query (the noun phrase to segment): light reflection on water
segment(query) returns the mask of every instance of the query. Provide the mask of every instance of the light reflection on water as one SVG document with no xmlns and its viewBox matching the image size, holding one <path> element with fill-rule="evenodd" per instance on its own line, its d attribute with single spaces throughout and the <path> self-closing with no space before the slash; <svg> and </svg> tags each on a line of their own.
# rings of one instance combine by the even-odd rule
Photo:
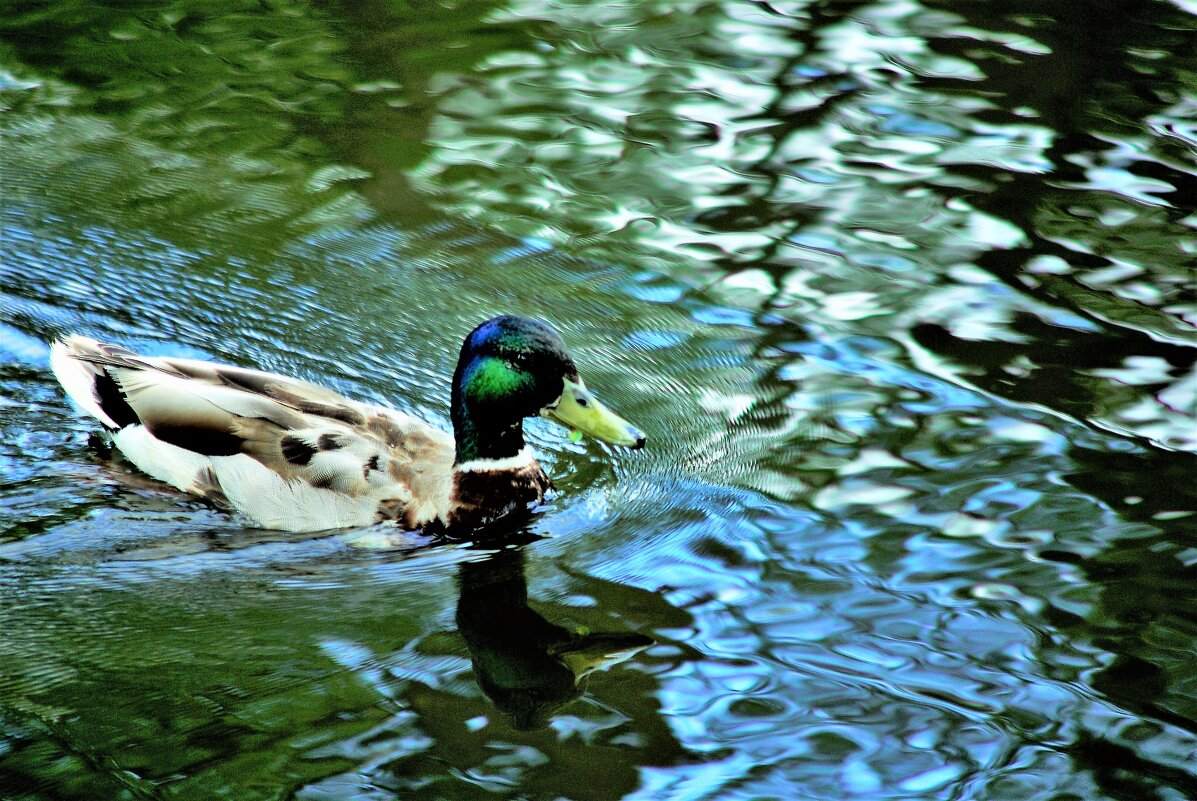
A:
<svg viewBox="0 0 1197 801">
<path fill-rule="evenodd" d="M 55 6 L 0 13 L 4 215 L 0 262 L 0 798 L 532 798 L 1177 798 L 1197 796 L 1193 671 L 1194 227 L 1192 17 L 1170 3 L 1098 3 L 1066 20 L 1042 2 L 995 3 L 478 3 L 426 13 L 400 4 L 239 9 Z M 534 423 L 529 434 L 562 492 L 504 551 L 468 547 L 365 532 L 302 536 L 254 531 L 135 474 L 100 448 L 49 378 L 44 340 L 77 329 L 148 351 L 217 359 L 292 373 L 447 425 L 445 385 L 462 333 L 498 310 L 545 316 L 561 329 L 593 387 L 653 437 L 649 450 L 616 455 Z M 607 648 L 610 665 L 577 679 Z"/>
</svg>

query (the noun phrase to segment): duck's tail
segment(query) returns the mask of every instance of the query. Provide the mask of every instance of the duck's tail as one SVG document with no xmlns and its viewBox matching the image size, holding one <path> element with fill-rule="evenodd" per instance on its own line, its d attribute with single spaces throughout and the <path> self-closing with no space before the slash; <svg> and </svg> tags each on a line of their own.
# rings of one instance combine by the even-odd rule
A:
<svg viewBox="0 0 1197 801">
<path fill-rule="evenodd" d="M 75 403 L 98 420 L 112 432 L 141 422 L 137 414 L 126 400 L 118 385 L 105 369 L 105 364 L 112 364 L 114 359 L 131 353 L 80 335 L 72 335 L 52 343 L 50 361 L 53 373 L 68 395 Z"/>
</svg>

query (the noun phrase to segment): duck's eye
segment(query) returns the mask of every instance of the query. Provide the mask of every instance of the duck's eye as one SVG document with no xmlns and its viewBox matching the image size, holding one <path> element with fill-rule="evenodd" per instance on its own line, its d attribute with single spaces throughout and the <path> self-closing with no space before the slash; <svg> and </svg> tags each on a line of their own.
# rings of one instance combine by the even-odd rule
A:
<svg viewBox="0 0 1197 801">
<path fill-rule="evenodd" d="M 512 356 L 512 362 L 517 366 L 524 367 L 529 363 L 530 359 L 529 355 L 522 352 L 518 352 Z"/>
</svg>

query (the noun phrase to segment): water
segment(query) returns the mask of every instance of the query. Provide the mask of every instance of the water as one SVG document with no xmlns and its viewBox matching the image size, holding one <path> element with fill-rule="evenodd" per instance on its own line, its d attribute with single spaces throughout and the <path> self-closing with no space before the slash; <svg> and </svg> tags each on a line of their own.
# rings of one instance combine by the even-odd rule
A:
<svg viewBox="0 0 1197 801">
<path fill-rule="evenodd" d="M 0 5 L 0 212 L 0 799 L 619 799 L 1181 799 L 1197 797 L 1195 283 L 1197 252 L 1197 9 L 1189 0 L 1050 2 L 535 2 Z M 304 536 L 257 531 L 132 472 L 63 398 L 48 371 L 46 340 L 76 330 L 154 353 L 203 357 L 286 372 L 447 425 L 447 384 L 462 334 L 498 311 L 541 315 L 562 330 L 592 388 L 651 436 L 646 451 L 612 453 L 536 423 L 530 437 L 561 491 L 553 505 L 503 542 L 441 544 L 413 534 L 378 548 L 371 531 Z"/>
</svg>

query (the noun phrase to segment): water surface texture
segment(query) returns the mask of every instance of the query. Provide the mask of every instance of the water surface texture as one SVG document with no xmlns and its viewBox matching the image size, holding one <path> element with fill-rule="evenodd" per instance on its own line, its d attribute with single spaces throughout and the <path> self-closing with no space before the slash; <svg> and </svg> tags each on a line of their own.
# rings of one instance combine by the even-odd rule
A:
<svg viewBox="0 0 1197 801">
<path fill-rule="evenodd" d="M 571 1 L 0 2 L 0 797 L 3 801 L 499 799 L 1180 801 L 1197 797 L 1197 340 L 1197 6 L 1190 0 Z M 463 333 L 499 311 L 540 316 L 561 329 L 592 389 L 650 435 L 643 452 L 613 452 L 534 421 L 529 436 L 561 491 L 554 503 L 501 542 L 443 543 L 412 534 L 381 546 L 375 532 L 265 533 L 135 473 L 62 396 L 48 369 L 46 341 L 73 330 L 153 353 L 199 357 L 290 373 L 448 426 L 447 385 Z"/>
</svg>

